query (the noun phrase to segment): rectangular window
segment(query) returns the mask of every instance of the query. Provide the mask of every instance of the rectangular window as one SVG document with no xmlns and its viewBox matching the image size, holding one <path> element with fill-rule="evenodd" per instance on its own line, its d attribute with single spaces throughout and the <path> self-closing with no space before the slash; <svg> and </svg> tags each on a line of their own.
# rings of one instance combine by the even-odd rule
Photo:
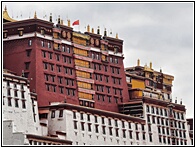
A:
<svg viewBox="0 0 196 148">
<path fill-rule="evenodd" d="M 73 119 L 76 119 L 76 112 L 73 112 Z"/>
<path fill-rule="evenodd" d="M 102 131 L 104 135 L 106 134 L 105 127 L 106 126 L 102 126 Z"/>
<path fill-rule="evenodd" d="M 145 133 L 143 133 L 143 140 L 145 140 Z"/>
<path fill-rule="evenodd" d="M 149 134 L 149 141 L 152 142 L 152 134 Z"/>
<path fill-rule="evenodd" d="M 97 120 L 97 116 L 93 116 L 95 117 L 95 123 L 99 122 Z"/>
<path fill-rule="evenodd" d="M 111 125 L 111 119 L 108 119 L 108 124 Z"/>
<path fill-rule="evenodd" d="M 77 121 L 74 121 L 74 129 L 77 129 Z"/>
<path fill-rule="evenodd" d="M 88 131 L 91 132 L 91 124 L 88 124 Z"/>
<path fill-rule="evenodd" d="M 84 131 L 85 130 L 84 127 L 84 123 L 81 123 L 81 130 Z"/>
<path fill-rule="evenodd" d="M 112 135 L 112 128 L 109 128 L 109 135 Z"/>
<path fill-rule="evenodd" d="M 122 132 L 123 132 L 123 138 L 126 138 L 126 134 L 124 129 Z"/>
<path fill-rule="evenodd" d="M 15 99 L 15 107 L 19 108 L 17 107 L 19 107 L 18 103 L 18 99 Z"/>
<path fill-rule="evenodd" d="M 129 138 L 132 139 L 132 131 L 129 131 Z"/>
<path fill-rule="evenodd" d="M 136 140 L 139 140 L 139 134 L 140 133 L 136 132 Z"/>
<path fill-rule="evenodd" d="M 8 106 L 12 106 L 11 99 L 12 98 L 8 98 Z"/>
<path fill-rule="evenodd" d="M 59 110 L 59 117 L 63 117 L 63 110 Z"/>
<path fill-rule="evenodd" d="M 87 114 L 87 121 L 90 121 L 90 114 Z"/>
<path fill-rule="evenodd" d="M 18 93 L 16 89 L 14 92 L 14 96 L 17 97 L 18 97 Z"/>
<path fill-rule="evenodd" d="M 48 55 L 50 60 L 51 58 L 52 60 L 52 53 L 49 52 Z"/>
<path fill-rule="evenodd" d="M 115 120 L 115 126 L 118 127 L 118 122 L 119 121 Z"/>
<path fill-rule="evenodd" d="M 99 132 L 98 127 L 98 125 L 95 125 L 95 132 L 98 133 Z"/>
<path fill-rule="evenodd" d="M 60 55 L 58 54 L 56 54 L 56 60 L 59 61 L 60 61 Z"/>
<path fill-rule="evenodd" d="M 51 118 L 55 118 L 55 110 L 52 110 L 51 114 Z"/>
<path fill-rule="evenodd" d="M 24 100 L 22 100 L 22 108 L 25 109 L 26 108 L 26 104 Z"/>
<path fill-rule="evenodd" d="M 48 42 L 48 48 L 51 48 L 51 44 L 52 43 Z"/>
<path fill-rule="evenodd" d="M 29 57 L 30 57 L 31 51 L 31 49 L 27 50 L 26 51 L 26 56 Z"/>
</svg>

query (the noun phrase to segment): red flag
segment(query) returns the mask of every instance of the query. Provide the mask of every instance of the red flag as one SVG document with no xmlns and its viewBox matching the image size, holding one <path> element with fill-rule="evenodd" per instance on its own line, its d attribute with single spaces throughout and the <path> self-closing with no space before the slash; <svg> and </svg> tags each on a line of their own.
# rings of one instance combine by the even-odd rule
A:
<svg viewBox="0 0 196 148">
<path fill-rule="evenodd" d="M 79 25 L 79 20 L 77 20 L 73 22 L 72 25 L 72 26 L 77 25 Z"/>
</svg>

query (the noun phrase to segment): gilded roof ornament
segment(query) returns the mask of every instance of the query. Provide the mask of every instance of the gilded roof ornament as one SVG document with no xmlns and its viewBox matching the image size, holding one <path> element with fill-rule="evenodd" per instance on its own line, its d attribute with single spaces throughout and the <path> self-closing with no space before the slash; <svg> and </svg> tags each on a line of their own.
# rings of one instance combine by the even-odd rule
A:
<svg viewBox="0 0 196 148">
<path fill-rule="evenodd" d="M 34 17 L 34 19 L 37 19 L 37 15 L 35 10 Z"/>
<path fill-rule="evenodd" d="M 7 11 L 7 7 L 5 6 L 3 13 L 3 18 L 5 21 L 6 22 L 14 22 L 17 21 L 11 18 L 10 17 Z"/>
</svg>

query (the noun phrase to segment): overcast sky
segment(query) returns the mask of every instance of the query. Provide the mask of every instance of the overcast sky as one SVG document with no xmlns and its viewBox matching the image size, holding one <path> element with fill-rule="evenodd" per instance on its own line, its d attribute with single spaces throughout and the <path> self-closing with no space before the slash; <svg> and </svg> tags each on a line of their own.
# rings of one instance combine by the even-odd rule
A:
<svg viewBox="0 0 196 148">
<path fill-rule="evenodd" d="M 35 10 L 39 19 L 48 19 L 51 12 L 53 16 L 53 22 L 56 22 L 57 17 L 60 15 L 61 19 L 63 19 L 65 24 L 67 24 L 67 19 L 71 19 L 71 23 L 79 18 L 80 22 L 80 26 L 74 26 L 74 30 L 84 32 L 86 31 L 85 27 L 89 24 L 91 28 L 93 27 L 96 32 L 98 26 L 100 26 L 102 36 L 106 27 L 108 36 L 115 37 L 117 32 L 120 39 L 124 40 L 124 66 L 127 67 L 136 66 L 137 62 L 139 58 L 142 66 L 147 65 L 151 62 L 154 69 L 158 71 L 162 69 L 163 73 L 169 74 L 174 76 L 173 87 L 173 101 L 177 97 L 179 103 L 181 98 L 184 105 L 186 105 L 187 113 L 187 117 L 190 118 L 194 116 L 194 79 L 193 77 L 194 67 L 193 36 L 193 3 L 182 3 L 178 2 L 172 3 L 173 2 L 165 3 L 152 3 L 148 2 L 144 3 L 139 2 L 137 3 L 132 2 L 122 3 L 116 3 L 112 2 L 108 3 L 104 2 L 103 3 L 93 2 L 83 3 L 53 2 L 42 3 L 34 2 L 33 3 L 27 2 L 18 3 L 8 2 L 4 2 L 2 6 L 6 6 L 11 18 L 18 20 L 29 18 L 33 18 Z"/>
</svg>

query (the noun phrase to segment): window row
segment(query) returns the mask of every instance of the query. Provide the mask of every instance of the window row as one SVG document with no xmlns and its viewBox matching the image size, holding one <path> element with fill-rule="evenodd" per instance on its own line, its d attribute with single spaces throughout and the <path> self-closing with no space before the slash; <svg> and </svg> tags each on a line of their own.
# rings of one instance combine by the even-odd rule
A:
<svg viewBox="0 0 196 148">
<path fill-rule="evenodd" d="M 60 50 L 63 52 L 67 53 L 71 53 L 71 48 L 68 46 L 62 45 L 55 43 L 53 44 L 55 45 L 53 45 L 55 49 Z M 51 49 L 52 45 L 51 42 L 47 42 L 42 40 L 41 42 L 41 46 L 44 47 L 48 47 L 46 48 Z"/>
<path fill-rule="evenodd" d="M 21 105 L 21 108 L 26 109 L 26 100 L 20 100 L 16 98 L 12 98 L 8 97 L 7 100 L 7 105 L 10 107 L 12 107 L 14 103 L 14 107 L 19 108 L 20 108 Z M 5 102 L 3 97 L 3 105 L 5 105 Z"/>
<path fill-rule="evenodd" d="M 62 76 L 57 76 L 57 79 L 59 84 L 63 84 L 71 86 L 74 86 L 74 80 L 61 77 Z M 51 82 L 55 82 L 56 76 L 55 75 L 45 74 L 44 73 L 45 79 L 46 81 Z"/>
<path fill-rule="evenodd" d="M 12 96 L 16 98 L 20 98 L 25 99 L 25 94 L 23 90 L 21 91 L 16 90 L 18 89 L 14 89 L 8 88 L 7 91 L 7 95 L 8 97 L 12 97 Z M 11 92 L 11 90 L 12 90 L 12 91 Z M 5 97 L 5 94 L 4 95 Z"/>
<path fill-rule="evenodd" d="M 176 145 L 187 145 L 187 141 L 185 140 L 176 139 L 172 138 L 174 139 L 167 137 L 169 138 L 167 138 L 163 136 L 164 137 L 160 136 L 159 137 L 159 143 L 162 143 L 170 145 L 172 144 L 173 146 L 173 144 Z M 167 143 L 166 141 L 167 139 Z"/>
<path fill-rule="evenodd" d="M 63 68 L 64 69 L 64 73 L 67 74 L 72 75 L 73 73 L 73 69 L 59 65 L 56 65 L 56 68 L 57 72 L 60 72 L 58 73 L 63 72 Z M 44 69 L 47 70 L 54 71 L 55 67 L 55 65 L 51 63 L 49 63 L 43 62 Z"/>
<path fill-rule="evenodd" d="M 48 58 L 52 60 L 53 58 L 57 60 L 55 61 L 61 61 L 62 58 L 62 62 L 69 64 L 73 63 L 72 62 L 72 58 L 70 57 L 69 57 L 62 55 L 62 56 L 59 54 L 53 54 L 52 52 L 42 51 L 42 56 L 43 58 L 47 58 L 47 54 L 48 56 Z"/>
<path fill-rule="evenodd" d="M 66 95 L 71 96 L 75 96 L 75 90 L 71 88 L 65 88 L 61 86 L 57 87 L 56 85 L 46 84 L 45 83 L 46 87 L 46 90 L 49 91 L 54 92 L 58 92 L 62 94 L 65 94 L 66 91 Z M 58 91 L 57 89 L 58 87 Z"/>
</svg>

